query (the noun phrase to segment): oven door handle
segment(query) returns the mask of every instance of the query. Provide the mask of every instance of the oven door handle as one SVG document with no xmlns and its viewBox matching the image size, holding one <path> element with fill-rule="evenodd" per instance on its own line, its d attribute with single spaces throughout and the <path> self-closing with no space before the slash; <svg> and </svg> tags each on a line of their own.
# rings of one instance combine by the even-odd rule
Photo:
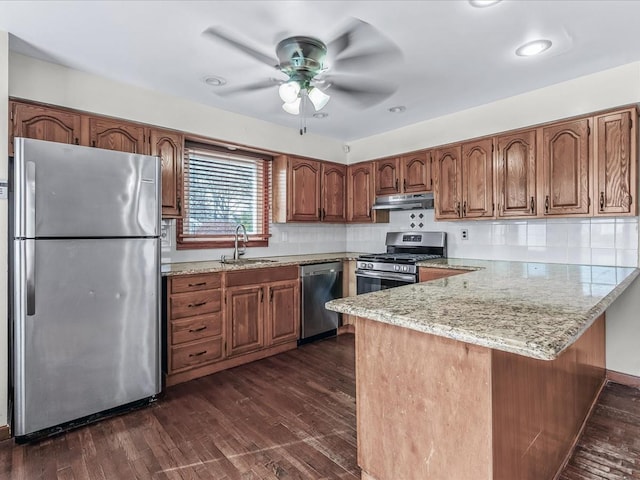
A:
<svg viewBox="0 0 640 480">
<path fill-rule="evenodd" d="M 402 281 L 409 283 L 416 283 L 416 275 L 408 274 L 399 274 L 383 272 L 368 271 L 360 272 L 356 270 L 356 277 L 368 278 L 372 278 L 385 280 Z"/>
</svg>

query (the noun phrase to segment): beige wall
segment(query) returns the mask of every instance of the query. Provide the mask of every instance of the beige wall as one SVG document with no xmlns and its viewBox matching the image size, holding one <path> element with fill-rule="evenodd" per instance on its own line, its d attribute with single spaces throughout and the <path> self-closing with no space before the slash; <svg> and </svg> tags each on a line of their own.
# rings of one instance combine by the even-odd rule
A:
<svg viewBox="0 0 640 480">
<path fill-rule="evenodd" d="M 7 240 L 8 233 L 7 228 L 7 200 L 0 200 L 0 320 L 0 357 L 0 426 L 7 425 L 7 407 L 8 397 L 7 393 L 8 379 L 7 359 L 8 355 L 7 300 L 7 263 L 8 259 Z M 8 36 L 6 32 L 0 31 L 0 152 L 8 152 L 8 63 L 9 59 L 8 46 Z M 7 153 L 0 155 L 0 179 L 7 179 L 8 173 Z"/>
<path fill-rule="evenodd" d="M 459 141 L 533 125 L 618 106 L 640 102 L 640 61 L 555 85 L 416 124 L 403 128 L 351 142 L 348 163 L 352 163 Z"/>
<path fill-rule="evenodd" d="M 9 59 L 9 96 L 38 101 L 179 130 L 208 137 L 279 152 L 291 153 L 344 163 L 346 159 L 341 142 L 309 133 L 303 136 L 299 135 L 298 130 L 232 113 L 138 87 L 127 85 L 86 73 L 12 53 Z"/>
</svg>

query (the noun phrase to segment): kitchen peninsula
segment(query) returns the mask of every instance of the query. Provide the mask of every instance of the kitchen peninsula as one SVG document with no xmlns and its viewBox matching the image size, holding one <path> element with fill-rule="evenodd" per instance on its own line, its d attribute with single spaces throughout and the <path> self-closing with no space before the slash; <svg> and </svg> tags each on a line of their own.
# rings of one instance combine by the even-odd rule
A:
<svg viewBox="0 0 640 480">
<path fill-rule="evenodd" d="M 434 268 L 466 269 L 470 272 L 447 278 L 336 300 L 328 303 L 326 308 L 358 317 L 356 321 L 356 360 L 358 459 L 365 480 L 413 479 L 493 479 L 550 480 L 561 466 L 605 379 L 604 313 L 610 304 L 640 275 L 640 269 L 573 265 L 445 259 L 423 264 Z"/>
</svg>

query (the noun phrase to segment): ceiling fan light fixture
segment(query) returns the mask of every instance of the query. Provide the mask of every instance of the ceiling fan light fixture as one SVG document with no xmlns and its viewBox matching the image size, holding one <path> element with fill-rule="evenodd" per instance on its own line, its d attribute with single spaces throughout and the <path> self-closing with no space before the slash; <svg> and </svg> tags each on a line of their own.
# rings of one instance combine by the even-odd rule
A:
<svg viewBox="0 0 640 480">
<path fill-rule="evenodd" d="M 313 105 L 315 110 L 318 111 L 322 109 L 327 104 L 330 99 L 330 96 L 326 94 L 316 87 L 311 87 L 313 88 L 309 89 L 307 94 L 309 99 Z"/>
<path fill-rule="evenodd" d="M 298 98 L 300 91 L 300 85 L 296 80 L 291 80 L 280 85 L 279 90 L 279 95 L 282 100 L 286 104 L 295 103 Z"/>
<path fill-rule="evenodd" d="M 290 114 L 295 115 L 299 115 L 300 112 L 301 98 L 298 97 L 297 99 L 292 102 L 285 102 L 282 107 L 284 111 Z"/>
<path fill-rule="evenodd" d="M 534 56 L 542 53 L 547 50 L 552 46 L 552 41 L 545 39 L 539 39 L 524 44 L 517 48 L 515 52 L 517 56 Z"/>
</svg>

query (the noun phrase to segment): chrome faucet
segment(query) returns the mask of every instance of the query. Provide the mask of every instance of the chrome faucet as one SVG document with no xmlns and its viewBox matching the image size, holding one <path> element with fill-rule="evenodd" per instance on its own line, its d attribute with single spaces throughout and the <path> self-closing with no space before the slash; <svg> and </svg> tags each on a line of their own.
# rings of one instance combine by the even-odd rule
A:
<svg viewBox="0 0 640 480">
<path fill-rule="evenodd" d="M 235 235 L 234 250 L 233 259 L 238 260 L 240 256 L 246 254 L 246 246 L 248 242 L 248 238 L 246 228 L 243 224 L 239 224 L 236 228 Z M 241 228 L 243 231 L 243 240 L 244 244 L 241 251 L 238 250 L 239 232 Z"/>
</svg>

